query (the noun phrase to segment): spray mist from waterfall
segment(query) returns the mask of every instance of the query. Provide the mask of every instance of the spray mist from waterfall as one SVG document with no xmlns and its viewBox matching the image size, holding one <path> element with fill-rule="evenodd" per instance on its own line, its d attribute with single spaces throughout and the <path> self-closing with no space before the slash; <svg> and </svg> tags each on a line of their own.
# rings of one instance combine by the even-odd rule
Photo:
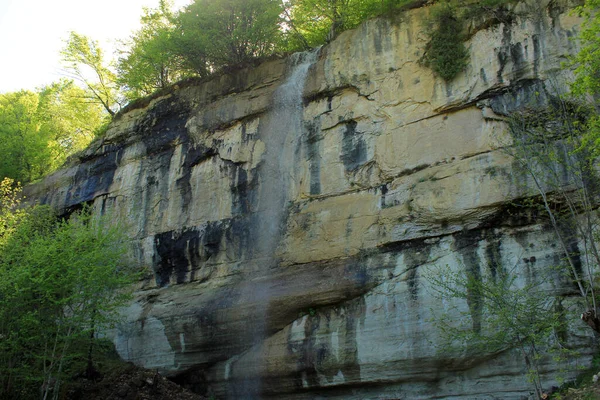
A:
<svg viewBox="0 0 600 400">
<path fill-rule="evenodd" d="M 279 265 L 276 253 L 285 232 L 296 166 L 294 161 L 296 152 L 303 132 L 303 92 L 310 68 L 316 61 L 320 49 L 316 49 L 309 52 L 297 53 L 290 57 L 288 75 L 285 81 L 274 93 L 272 110 L 264 117 L 260 127 L 260 139 L 266 144 L 263 159 L 257 170 L 259 183 L 257 206 L 251 225 L 253 252 L 253 259 L 247 267 L 252 269 L 249 274 L 252 281 L 243 297 L 248 303 L 254 305 L 253 321 L 249 321 L 249 329 L 253 330 L 253 344 L 260 344 L 267 336 L 267 313 L 272 292 L 269 282 L 270 272 Z M 241 384 L 237 383 L 232 398 L 258 399 L 262 390 L 259 370 L 262 363 L 262 354 L 257 352 L 257 359 L 253 361 L 256 371 L 236 371 L 236 375 L 246 377 Z"/>
</svg>

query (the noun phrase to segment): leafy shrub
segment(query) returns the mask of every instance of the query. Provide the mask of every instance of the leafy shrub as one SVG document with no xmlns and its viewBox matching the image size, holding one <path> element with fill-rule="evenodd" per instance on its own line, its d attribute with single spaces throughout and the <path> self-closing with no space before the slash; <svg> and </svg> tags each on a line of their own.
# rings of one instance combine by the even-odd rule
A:
<svg viewBox="0 0 600 400">
<path fill-rule="evenodd" d="M 123 235 L 117 226 L 110 226 L 101 218 L 95 218 L 88 209 L 72 215 L 67 221 L 59 221 L 49 207 L 40 207 L 14 210 L 19 201 L 8 179 L 0 184 L 0 317 L 0 399 L 32 399 L 42 394 L 42 398 L 58 398 L 61 385 L 66 378 L 66 369 L 75 359 L 87 358 L 88 350 L 81 350 L 81 343 L 87 342 L 90 355 L 96 331 L 115 322 L 117 308 L 130 298 L 127 289 L 137 276 L 126 265 Z"/>
</svg>

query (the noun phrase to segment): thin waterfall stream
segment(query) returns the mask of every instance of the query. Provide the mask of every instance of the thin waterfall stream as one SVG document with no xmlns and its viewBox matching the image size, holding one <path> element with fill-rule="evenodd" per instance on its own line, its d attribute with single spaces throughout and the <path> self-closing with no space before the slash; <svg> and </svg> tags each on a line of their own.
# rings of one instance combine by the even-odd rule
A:
<svg viewBox="0 0 600 400">
<path fill-rule="evenodd" d="M 248 322 L 253 334 L 253 343 L 258 346 L 268 335 L 267 313 L 272 292 L 269 280 L 272 270 L 278 266 L 279 261 L 276 253 L 285 233 L 291 197 L 293 179 L 295 171 L 295 154 L 303 133 L 303 92 L 310 68 L 316 62 L 320 48 L 311 51 L 293 54 L 290 58 L 288 67 L 289 75 L 276 91 L 273 98 L 273 107 L 261 122 L 260 135 L 265 144 L 265 150 L 262 163 L 257 167 L 260 185 L 258 191 L 257 208 L 252 225 L 253 239 L 253 258 L 248 266 L 251 270 L 248 275 L 254 277 L 242 297 L 257 308 L 253 314 L 256 320 Z M 238 367 L 234 375 L 246 377 L 232 391 L 231 398 L 255 399 L 260 398 L 261 389 L 260 374 L 242 370 L 243 366 L 231 365 L 227 374 Z M 263 359 L 256 359 L 253 363 L 259 370 Z"/>
<path fill-rule="evenodd" d="M 318 53 L 317 49 L 313 51 L 293 54 L 290 58 L 290 64 L 291 73 L 284 83 L 275 91 L 273 102 L 273 108 L 261 129 L 264 133 L 265 147 L 264 161 L 259 167 L 258 172 L 260 179 L 260 185 L 258 201 L 258 219 L 256 229 L 259 234 L 255 243 L 255 254 L 260 258 L 274 259 L 274 255 L 284 232 L 287 216 L 291 185 L 296 167 L 294 163 L 295 152 L 303 131 L 303 91 L 309 70 L 316 60 Z"/>
</svg>

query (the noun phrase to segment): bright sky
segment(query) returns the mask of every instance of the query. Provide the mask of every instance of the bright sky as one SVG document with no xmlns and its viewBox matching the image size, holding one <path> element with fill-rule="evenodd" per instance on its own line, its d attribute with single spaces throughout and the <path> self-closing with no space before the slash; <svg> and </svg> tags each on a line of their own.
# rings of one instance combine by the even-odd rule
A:
<svg viewBox="0 0 600 400">
<path fill-rule="evenodd" d="M 126 39 L 134 29 L 139 28 L 139 20 L 144 6 L 154 8 L 158 6 L 159 0 L 0 0 L 0 93 L 25 89 L 33 89 L 50 83 L 63 77 L 60 66 L 60 52 L 71 30 L 98 40 L 107 57 L 113 54 L 115 40 Z M 188 4 L 193 0 L 174 0 L 176 9 Z"/>
</svg>

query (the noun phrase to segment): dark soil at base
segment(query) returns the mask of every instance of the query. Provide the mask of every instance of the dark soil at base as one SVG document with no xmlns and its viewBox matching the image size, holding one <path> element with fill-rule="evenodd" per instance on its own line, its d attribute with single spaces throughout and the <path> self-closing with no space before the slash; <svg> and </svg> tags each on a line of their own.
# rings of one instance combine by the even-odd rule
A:
<svg viewBox="0 0 600 400">
<path fill-rule="evenodd" d="M 65 398 L 69 400 L 205 400 L 205 397 L 193 393 L 170 381 L 156 372 L 143 369 L 130 365 L 115 372 L 105 375 L 102 379 L 97 381 L 81 378 L 74 383 L 67 389 Z"/>
</svg>

